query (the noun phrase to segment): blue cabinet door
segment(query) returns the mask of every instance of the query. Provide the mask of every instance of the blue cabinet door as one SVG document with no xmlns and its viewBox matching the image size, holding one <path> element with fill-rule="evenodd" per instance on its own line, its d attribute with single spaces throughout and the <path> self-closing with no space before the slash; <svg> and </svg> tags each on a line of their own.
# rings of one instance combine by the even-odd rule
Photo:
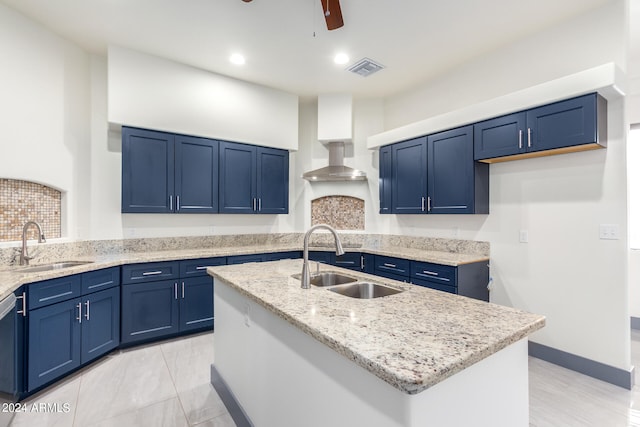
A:
<svg viewBox="0 0 640 427">
<path fill-rule="evenodd" d="M 476 213 L 475 208 L 476 169 L 473 157 L 473 126 L 467 126 L 431 135 L 427 138 L 428 151 L 428 179 L 428 212 L 435 214 Z M 478 168 L 486 168 L 488 177 L 488 165 L 482 164 Z"/>
<path fill-rule="evenodd" d="M 522 112 L 502 116 L 474 124 L 474 160 L 480 160 L 519 154 L 526 152 L 526 114 Z"/>
<path fill-rule="evenodd" d="M 284 214 L 288 213 L 289 199 L 289 152 L 284 150 L 269 148 L 258 147 L 256 151 L 257 159 L 257 180 L 256 184 L 257 198 L 257 213 L 266 214 Z"/>
<path fill-rule="evenodd" d="M 250 145 L 227 142 L 220 142 L 220 189 L 219 198 L 220 202 L 219 209 L 219 213 L 253 213 L 257 210 L 256 185 L 256 147 Z"/>
<path fill-rule="evenodd" d="M 180 299 L 180 332 L 212 328 L 214 316 L 213 295 L 214 285 L 212 277 L 208 276 L 200 276 L 181 280 Z"/>
<path fill-rule="evenodd" d="M 81 363 L 83 364 L 97 358 L 118 347 L 120 340 L 120 289 L 116 287 L 115 287 L 83 296 L 81 301 L 83 310 L 81 327 L 82 333 L 82 342 Z"/>
<path fill-rule="evenodd" d="M 426 213 L 427 182 L 427 148 L 426 137 L 422 137 L 392 145 L 392 213 L 400 214 L 417 213 Z"/>
<path fill-rule="evenodd" d="M 80 366 L 81 360 L 81 299 L 77 298 L 29 311 L 28 318 L 28 390 L 31 391 L 67 373 Z"/>
<path fill-rule="evenodd" d="M 200 138 L 178 135 L 175 139 L 175 211 L 181 213 L 218 213 L 218 180 L 219 152 L 218 141 L 204 138 Z"/>
<path fill-rule="evenodd" d="M 165 280 L 156 282 L 142 283 L 122 286 L 121 314 L 121 343 L 127 344 L 173 334 L 178 332 L 179 326 L 179 315 L 178 282 L 173 280 Z"/>
<path fill-rule="evenodd" d="M 358 271 L 363 271 L 364 264 L 364 260 L 360 252 L 348 252 L 344 254 L 339 256 L 334 254 L 333 264 L 339 267 L 345 268 Z"/>
<path fill-rule="evenodd" d="M 598 142 L 597 127 L 597 111 L 596 107 L 597 93 L 587 95 L 547 105 L 527 111 L 527 145 L 528 151 L 540 151 L 573 146 Z"/>
<path fill-rule="evenodd" d="M 121 208 L 123 213 L 165 213 L 173 211 L 174 180 L 174 135 L 166 133 L 125 127 L 122 131 L 122 203 Z"/>
<path fill-rule="evenodd" d="M 379 154 L 379 214 L 391 214 L 392 196 L 392 150 L 391 146 L 380 147 Z"/>
</svg>

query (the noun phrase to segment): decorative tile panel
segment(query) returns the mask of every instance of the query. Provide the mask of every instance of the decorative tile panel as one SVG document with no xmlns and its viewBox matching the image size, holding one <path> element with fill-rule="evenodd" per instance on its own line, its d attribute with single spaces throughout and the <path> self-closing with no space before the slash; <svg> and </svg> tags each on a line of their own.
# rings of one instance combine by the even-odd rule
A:
<svg viewBox="0 0 640 427">
<path fill-rule="evenodd" d="M 0 241 L 17 241 L 22 239 L 22 228 L 27 221 L 36 221 L 41 225 L 46 238 L 61 238 L 61 192 L 41 184 L 26 181 L 0 178 Z M 35 227 L 30 227 L 28 239 L 37 239 L 37 231 Z"/>
<path fill-rule="evenodd" d="M 347 196 L 325 196 L 311 201 L 311 221 L 312 225 L 324 223 L 329 225 L 338 230 L 365 230 L 365 213 L 364 200 L 355 197 Z"/>
</svg>

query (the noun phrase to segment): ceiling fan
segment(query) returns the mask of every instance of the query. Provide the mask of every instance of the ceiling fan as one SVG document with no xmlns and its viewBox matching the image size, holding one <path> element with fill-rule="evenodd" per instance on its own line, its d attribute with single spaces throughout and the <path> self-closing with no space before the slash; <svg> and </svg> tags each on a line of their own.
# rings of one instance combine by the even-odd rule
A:
<svg viewBox="0 0 640 427">
<path fill-rule="evenodd" d="M 328 31 L 329 30 L 334 30 L 343 26 L 344 24 L 340 6 L 340 0 L 321 0 L 324 15 Z M 253 0 L 242 0 L 245 2 L 250 2 Z"/>
</svg>

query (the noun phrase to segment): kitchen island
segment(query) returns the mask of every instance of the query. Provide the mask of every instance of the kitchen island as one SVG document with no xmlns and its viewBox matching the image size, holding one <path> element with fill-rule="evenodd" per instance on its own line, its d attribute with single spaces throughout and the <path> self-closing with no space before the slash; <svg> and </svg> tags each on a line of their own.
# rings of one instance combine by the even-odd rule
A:
<svg viewBox="0 0 640 427">
<path fill-rule="evenodd" d="M 528 425 L 528 393 L 527 336 L 544 326 L 544 317 L 505 307 L 325 265 L 322 270 L 339 271 L 359 279 L 386 284 L 403 291 L 394 295 L 367 300 L 350 298 L 319 287 L 301 289 L 299 280 L 291 276 L 301 272 L 302 260 L 279 261 L 207 268 L 215 281 L 215 359 L 212 368 L 212 382 L 223 398 L 238 425 L 275 426 L 323 426 L 360 425 L 375 426 L 474 425 L 509 426 Z"/>
</svg>

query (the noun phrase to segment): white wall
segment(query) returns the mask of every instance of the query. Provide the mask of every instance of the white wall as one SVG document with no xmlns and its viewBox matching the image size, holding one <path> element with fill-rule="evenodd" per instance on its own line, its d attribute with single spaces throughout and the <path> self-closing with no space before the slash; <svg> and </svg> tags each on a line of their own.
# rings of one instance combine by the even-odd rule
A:
<svg viewBox="0 0 640 427">
<path fill-rule="evenodd" d="M 298 149 L 298 97 L 292 94 L 216 74 L 154 56 L 111 45 L 108 51 L 108 120 L 112 123 L 221 139 L 293 150 Z"/>
<path fill-rule="evenodd" d="M 623 99 L 608 104 L 609 147 L 605 150 L 495 164 L 490 167 L 490 215 L 425 217 L 421 216 L 389 217 L 387 229 L 395 233 L 449 237 L 458 234 L 463 238 L 491 241 L 491 273 L 495 281 L 490 300 L 547 316 L 547 326 L 532 337 L 533 341 L 623 369 L 630 368 L 628 290 L 627 279 L 625 117 Z M 492 54 L 467 63 L 434 82 L 388 99 L 385 105 L 385 128 L 389 129 L 472 104 L 484 101 L 608 62 L 615 62 L 622 70 L 626 67 L 624 45 L 624 1 L 619 0 L 565 23 L 512 44 Z M 598 240 L 599 224 L 620 224 L 621 239 L 614 241 Z M 529 230 L 529 243 L 519 243 L 519 230 Z"/>
<path fill-rule="evenodd" d="M 0 177 L 33 181 L 62 190 L 65 216 L 62 233 L 73 238 L 78 235 L 78 228 L 85 228 L 88 220 L 80 214 L 78 207 L 86 202 L 87 190 L 81 178 L 87 173 L 86 154 L 86 145 L 89 139 L 89 59 L 85 52 L 3 5 L 0 5 L 0 55 L 3 64 L 0 68 L 0 125 L 4 136 L 0 139 Z"/>
</svg>

